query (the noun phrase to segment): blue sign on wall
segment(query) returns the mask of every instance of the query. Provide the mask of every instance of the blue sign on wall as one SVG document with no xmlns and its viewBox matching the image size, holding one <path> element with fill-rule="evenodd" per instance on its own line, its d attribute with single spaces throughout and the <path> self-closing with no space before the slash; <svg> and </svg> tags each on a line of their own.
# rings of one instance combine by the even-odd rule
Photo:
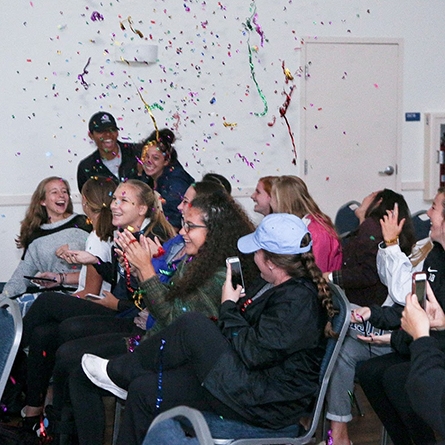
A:
<svg viewBox="0 0 445 445">
<path fill-rule="evenodd" d="M 407 112 L 409 113 L 405 113 L 405 121 L 420 121 L 420 113 L 412 112 Z"/>
</svg>

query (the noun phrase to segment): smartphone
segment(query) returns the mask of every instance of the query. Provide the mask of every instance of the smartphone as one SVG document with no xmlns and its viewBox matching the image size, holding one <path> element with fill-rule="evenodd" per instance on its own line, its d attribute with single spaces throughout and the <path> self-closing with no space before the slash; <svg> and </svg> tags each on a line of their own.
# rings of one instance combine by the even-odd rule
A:
<svg viewBox="0 0 445 445">
<path fill-rule="evenodd" d="M 34 281 L 34 280 L 45 281 L 52 282 L 56 282 L 58 281 L 54 278 L 50 278 L 34 276 L 28 276 L 24 275 L 26 276 L 22 276 L 26 279 Z"/>
<path fill-rule="evenodd" d="M 241 265 L 239 257 L 230 257 L 226 259 L 226 263 L 231 265 L 232 281 L 232 285 L 235 290 L 238 284 L 242 286 L 242 292 L 243 294 L 245 292 L 245 288 Z"/>
<path fill-rule="evenodd" d="M 420 305 L 423 309 L 425 306 L 426 291 L 427 281 L 427 274 L 424 272 L 417 272 L 412 274 L 412 293 L 416 294 Z"/>
<path fill-rule="evenodd" d="M 104 296 L 102 295 L 90 294 L 88 294 L 85 296 L 91 299 L 94 299 L 99 300 L 104 298 Z"/>
</svg>

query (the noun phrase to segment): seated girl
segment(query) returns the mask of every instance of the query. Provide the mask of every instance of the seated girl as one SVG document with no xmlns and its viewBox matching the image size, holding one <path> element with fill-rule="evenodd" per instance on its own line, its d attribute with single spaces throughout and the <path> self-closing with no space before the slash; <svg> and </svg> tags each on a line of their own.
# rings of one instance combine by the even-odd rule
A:
<svg viewBox="0 0 445 445">
<path fill-rule="evenodd" d="M 109 206 L 111 201 L 111 197 L 116 187 L 115 183 L 99 177 L 87 180 L 82 189 L 82 204 L 84 211 L 92 225 L 93 229 L 86 241 L 85 249 L 90 253 L 111 261 L 110 251 L 113 233 L 112 216 Z M 46 389 L 48 377 L 46 369 L 49 363 L 54 361 L 55 348 L 51 348 L 53 336 L 57 336 L 57 324 L 52 324 L 47 326 L 44 337 L 42 332 L 29 340 L 29 349 L 27 363 L 29 369 L 27 382 L 26 405 L 24 409 L 25 419 L 25 424 L 33 424 L 37 422 L 43 409 L 42 402 L 42 396 Z M 82 266 L 79 277 L 79 286 L 73 295 L 79 298 L 84 298 L 89 294 L 100 294 L 105 290 L 110 290 L 111 285 L 104 281 L 92 266 Z M 41 344 L 49 345 L 44 349 L 46 354 L 42 354 Z M 67 294 L 54 294 L 58 297 L 71 296 Z M 40 296 L 45 299 L 45 292 Z M 29 319 L 25 317 L 25 325 Z"/>
<path fill-rule="evenodd" d="M 165 285 L 156 274 L 151 259 L 151 252 L 143 237 L 138 242 L 128 230 L 119 234 L 117 241 L 131 266 L 132 273 L 137 273 L 140 284 L 138 306 L 147 308 L 155 323 L 146 335 L 157 332 L 187 311 L 200 311 L 208 317 L 215 317 L 218 312 L 220 293 L 225 277 L 225 259 L 237 254 L 236 243 L 239 237 L 252 231 L 253 227 L 246 214 L 234 200 L 218 186 L 219 191 L 207 196 L 198 196 L 184 208 L 183 228 L 180 233 L 185 239 L 185 256 L 176 266 L 176 271 Z M 92 316 L 89 337 L 79 339 L 76 326 L 85 322 L 77 317 L 63 322 L 60 327 L 63 340 L 72 340 L 65 343 L 58 349 L 54 377 L 55 383 L 60 388 L 69 372 L 80 367 L 80 360 L 84 352 L 99 353 L 108 357 L 123 353 L 138 342 L 136 335 L 142 336 L 143 331 L 135 331 L 134 327 L 127 328 L 127 334 L 120 332 L 95 335 L 94 325 L 96 322 Z M 78 431 L 83 443 L 101 443 L 104 427 L 101 395 L 93 390 L 88 394 L 89 404 L 98 413 L 98 417 Z M 258 272 L 252 258 L 243 258 L 245 279 L 248 284 Z M 73 405 L 77 405 L 78 398 L 70 400 Z M 58 391 L 55 387 L 55 398 Z M 132 337 L 129 342 L 127 337 Z"/>
<path fill-rule="evenodd" d="M 327 398 L 327 419 L 331 420 L 331 430 L 330 437 L 334 445 L 350 445 L 347 423 L 352 420 L 350 395 L 354 390 L 354 381 L 356 365 L 360 362 L 376 356 L 380 356 L 391 352 L 391 347 L 383 341 L 389 334 L 382 330 L 376 329 L 369 325 L 355 324 L 357 320 L 353 317 L 349 333 L 342 347 L 328 387 Z M 388 244 L 395 243 L 400 251 L 409 254 L 414 241 L 414 233 L 408 206 L 402 195 L 384 191 L 381 196 L 374 194 L 366 198 L 359 212 L 362 216 L 362 224 L 367 224 L 364 216 L 366 212 L 364 208 L 374 200 L 378 204 L 389 208 L 380 221 L 370 220 L 371 225 L 377 222 L 382 237 L 388 245 L 385 249 L 393 249 Z M 371 256 L 371 252 L 376 251 L 375 240 L 370 237 L 378 238 L 377 227 L 375 232 L 363 232 L 361 244 L 353 235 L 343 252 L 350 262 L 355 258 L 349 253 L 356 250 L 356 260 L 348 265 L 356 271 L 357 287 L 354 291 L 359 292 L 360 277 L 375 269 L 376 258 Z M 391 291 L 398 286 L 392 285 L 387 291 L 389 295 L 385 304 L 393 304 L 394 296 Z M 386 265 L 381 263 L 381 270 L 393 271 L 393 261 L 388 261 Z M 364 289 L 371 281 L 373 277 L 367 277 L 367 281 L 362 282 Z M 392 226 L 398 227 L 398 236 L 393 235 Z M 372 345 L 362 341 L 373 337 Z M 352 293 L 349 289 L 345 289 L 347 295 Z M 364 250 L 360 253 L 359 248 Z M 352 306 L 358 308 L 357 304 Z M 347 271 L 346 276 L 351 272 Z"/>
<path fill-rule="evenodd" d="M 342 260 L 341 245 L 330 217 L 322 212 L 311 196 L 304 181 L 295 176 L 282 176 L 277 178 L 272 182 L 271 199 L 270 204 L 274 213 L 288 213 L 296 215 L 303 220 L 307 226 L 313 240 L 313 251 L 317 265 L 323 273 L 324 272 L 340 269 Z"/>
<path fill-rule="evenodd" d="M 123 278 L 118 283 L 118 277 L 121 271 L 114 250 L 110 247 L 102 251 L 101 263 L 93 277 L 95 281 L 102 280 L 111 284 L 111 290 L 114 294 L 103 289 L 101 299 L 93 299 L 81 292 L 79 298 L 66 294 L 55 292 L 44 292 L 34 303 L 24 318 L 23 325 L 22 347 L 29 347 L 29 356 L 39 362 L 28 367 L 28 380 L 31 384 L 32 391 L 26 404 L 36 409 L 25 409 L 26 416 L 36 417 L 42 410 L 43 399 L 54 365 L 55 353 L 61 342 L 60 329 L 60 322 L 75 316 L 101 315 L 102 319 L 86 327 L 85 336 L 93 332 L 116 332 L 120 330 L 126 332 L 133 323 L 132 318 L 116 318 L 116 314 L 135 308 L 134 314 L 137 314 L 137 309 L 134 305 L 129 271 L 123 270 Z M 155 198 L 152 190 L 142 182 L 134 179 L 120 184 L 111 197 L 108 182 L 105 186 L 109 198 L 104 197 L 99 206 L 111 201 L 112 220 L 108 224 L 123 228 L 131 228 L 135 234 L 153 235 L 154 232 L 161 240 L 166 240 L 168 235 L 173 235 L 174 230 L 167 222 L 162 213 L 155 213 Z M 83 256 L 97 258 L 88 252 L 76 251 L 66 251 L 62 256 L 71 262 L 78 263 L 77 257 Z M 94 286 L 90 283 L 85 283 L 87 287 Z M 100 285 L 95 291 L 99 295 Z M 35 418 L 27 423 L 35 423 Z M 111 226 L 105 231 L 110 232 Z"/>
<path fill-rule="evenodd" d="M 381 357 L 376 357 L 369 360 L 358 370 L 358 376 L 363 389 L 374 410 L 384 425 L 395 445 L 413 442 L 417 444 L 434 443 L 434 434 L 430 427 L 415 413 L 405 390 L 405 386 L 410 372 L 410 358 L 412 338 L 403 330 L 399 329 L 401 308 L 372 306 L 358 310 L 358 314 L 365 320 L 369 319 L 373 325 L 381 327 L 394 329 L 389 340 L 394 352 Z M 443 311 L 445 304 L 445 188 L 440 188 L 428 212 L 431 222 L 431 228 L 430 237 L 434 244 L 433 248 L 426 258 L 423 265 L 423 271 L 427 273 L 429 285 L 437 301 Z M 429 335 L 435 338 L 440 349 L 445 351 L 445 340 L 444 331 L 438 330 L 432 330 Z"/>
<path fill-rule="evenodd" d="M 69 264 L 56 256 L 56 250 L 65 245 L 73 249 L 84 249 L 85 241 L 91 229 L 86 222 L 86 216 L 73 213 L 73 206 L 70 195 L 70 188 L 68 182 L 62 178 L 53 176 L 45 179 L 40 182 L 33 194 L 24 219 L 21 224 L 20 234 L 17 240 L 17 247 L 24 249 L 20 263 L 4 287 L 2 296 L 13 297 L 23 294 L 32 282 L 24 276 L 35 276 L 38 272 L 40 277 L 48 278 L 54 281 L 33 281 L 43 287 L 51 287 L 63 285 L 71 285 L 74 289 L 77 285 L 79 273 L 75 266 Z M 38 295 L 33 295 L 26 298 L 26 301 L 33 302 Z"/>
<path fill-rule="evenodd" d="M 140 344 L 134 352 L 109 361 L 90 354 L 83 355 L 82 366 L 87 376 L 97 385 L 127 399 L 125 413 L 118 440 L 118 444 L 141 444 L 152 419 L 157 413 L 182 404 L 216 413 L 221 416 L 275 429 L 293 425 L 308 409 L 317 391 L 321 359 L 324 353 L 326 320 L 333 315 L 333 306 L 328 287 L 315 263 L 311 248 L 312 243 L 310 234 L 302 221 L 294 215 L 274 214 L 265 217 L 255 232 L 241 238 L 237 244 L 243 254 L 255 253 L 255 261 L 261 273 L 261 278 L 249 287 L 245 296 L 241 296 L 241 285 L 234 289 L 231 284 L 231 271 L 228 267 L 222 294 L 218 324 L 202 314 L 192 313 L 182 316 L 169 326 Z M 71 396 L 83 402 L 75 408 L 78 414 L 76 421 L 79 429 L 85 400 L 82 396 L 91 384 L 79 388 L 72 380 Z M 162 363 L 162 376 L 160 381 L 159 367 L 160 359 Z"/>
<path fill-rule="evenodd" d="M 382 231 L 379 220 L 389 211 L 393 211 L 396 202 L 399 207 L 399 217 L 406 219 L 404 227 L 399 239 L 402 250 L 409 256 L 412 247 L 415 243 L 415 238 L 411 220 L 409 216 L 409 210 L 403 196 L 385 188 L 383 191 L 375 192 L 367 196 L 356 211 L 360 224 L 357 230 L 350 234 L 343 250 L 343 261 L 341 269 L 324 273 L 325 277 L 342 287 L 351 303 L 361 306 L 365 306 L 373 304 L 381 305 L 387 299 L 388 289 L 380 280 L 377 272 L 376 259 L 379 244 L 383 241 Z"/>
</svg>

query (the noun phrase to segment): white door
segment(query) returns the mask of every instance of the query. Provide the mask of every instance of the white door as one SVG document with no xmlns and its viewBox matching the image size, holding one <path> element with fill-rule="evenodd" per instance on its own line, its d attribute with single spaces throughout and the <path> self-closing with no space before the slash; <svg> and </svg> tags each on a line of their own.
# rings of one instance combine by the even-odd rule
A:
<svg viewBox="0 0 445 445">
<path fill-rule="evenodd" d="M 315 200 L 325 212 L 334 217 L 339 207 L 346 202 L 354 199 L 359 201 L 371 192 L 385 188 L 400 190 L 398 167 L 401 127 L 402 49 L 400 41 L 319 39 L 306 40 L 304 53 L 306 70 L 305 79 L 302 83 L 302 114 L 301 153 L 304 160 L 302 176 Z"/>
</svg>

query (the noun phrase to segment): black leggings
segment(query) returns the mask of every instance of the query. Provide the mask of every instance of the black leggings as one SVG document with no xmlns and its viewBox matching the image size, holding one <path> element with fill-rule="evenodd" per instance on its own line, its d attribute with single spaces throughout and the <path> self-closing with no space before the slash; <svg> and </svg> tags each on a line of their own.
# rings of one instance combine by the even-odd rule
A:
<svg viewBox="0 0 445 445">
<path fill-rule="evenodd" d="M 435 443 L 435 436 L 431 429 L 413 410 L 406 391 L 405 386 L 410 367 L 410 360 L 397 353 L 391 353 L 368 360 L 356 371 L 361 385 L 371 405 L 383 424 L 395 445 L 406 445 L 413 442 L 417 445 L 429 445 Z"/>
<path fill-rule="evenodd" d="M 119 435 L 119 444 L 141 444 L 151 422 L 158 413 L 183 404 L 202 410 L 211 410 L 227 418 L 240 419 L 240 415 L 213 397 L 202 385 L 204 379 L 223 353 L 230 350 L 230 345 L 213 321 L 198 313 L 188 313 L 178 319 L 165 329 L 142 342 L 133 353 L 128 353 L 110 361 L 107 368 L 110 378 L 119 386 L 128 390 L 128 397 L 125 406 L 124 416 Z M 73 406 L 80 443 L 87 445 L 100 443 L 103 439 L 103 409 L 99 397 L 105 393 L 93 385 L 79 368 L 70 377 L 70 395 Z M 161 384 L 159 384 L 160 372 L 160 359 L 162 363 Z"/>
<path fill-rule="evenodd" d="M 38 297 L 24 317 L 23 324 L 22 347 L 29 347 L 27 366 L 28 371 L 27 382 L 28 390 L 26 400 L 27 405 L 38 406 L 42 405 L 55 362 L 56 350 L 64 342 L 64 338 L 70 338 L 74 335 L 80 335 L 80 333 L 73 334 L 77 323 L 74 317 L 81 316 L 101 316 L 104 323 L 90 322 L 87 329 L 83 326 L 81 330 L 85 335 L 91 335 L 95 333 L 116 332 L 116 325 L 125 324 L 125 333 L 129 330 L 129 324 L 132 320 L 115 318 L 116 312 L 99 304 L 77 298 L 67 294 L 52 292 L 45 292 Z"/>
</svg>

